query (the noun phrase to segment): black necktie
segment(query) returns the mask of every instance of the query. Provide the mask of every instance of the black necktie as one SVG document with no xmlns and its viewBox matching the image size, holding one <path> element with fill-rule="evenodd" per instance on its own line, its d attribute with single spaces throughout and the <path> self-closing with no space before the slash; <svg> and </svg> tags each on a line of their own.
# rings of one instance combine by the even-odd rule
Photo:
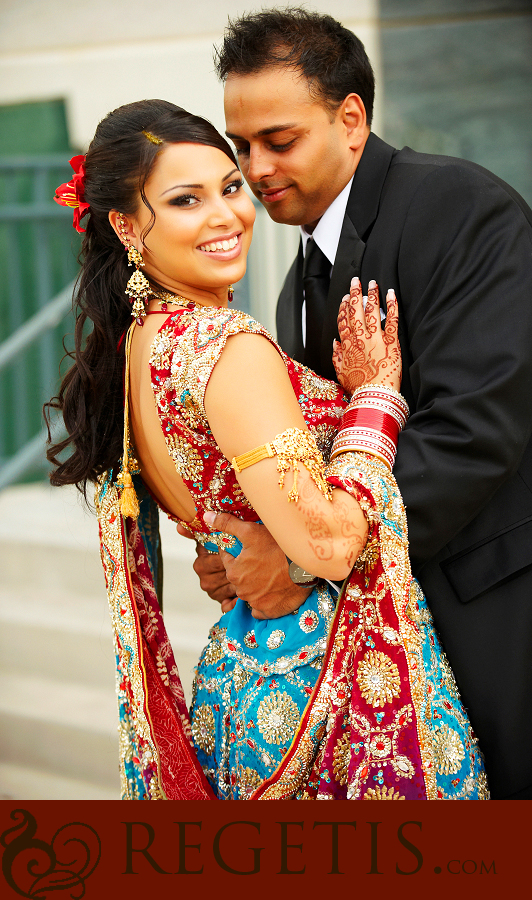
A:
<svg viewBox="0 0 532 900">
<path fill-rule="evenodd" d="M 303 286 L 305 295 L 306 317 L 306 333 L 304 361 L 307 366 L 314 369 L 319 366 L 322 335 L 326 316 L 327 298 L 330 282 L 331 264 L 327 258 L 313 239 L 308 240 L 303 265 Z"/>
</svg>

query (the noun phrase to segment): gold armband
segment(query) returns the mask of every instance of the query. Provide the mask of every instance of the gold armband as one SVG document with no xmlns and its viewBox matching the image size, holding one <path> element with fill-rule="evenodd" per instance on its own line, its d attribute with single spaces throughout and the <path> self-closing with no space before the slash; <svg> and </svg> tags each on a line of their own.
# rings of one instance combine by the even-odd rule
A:
<svg viewBox="0 0 532 900">
<path fill-rule="evenodd" d="M 276 455 L 276 451 L 273 449 L 272 444 L 268 443 L 232 459 L 232 465 L 236 473 L 240 472 L 244 469 L 266 458 L 271 458 Z"/>
<path fill-rule="evenodd" d="M 327 499 L 331 499 L 331 488 L 325 478 L 325 469 L 323 458 L 311 433 L 297 428 L 291 428 L 278 435 L 270 442 L 232 459 L 232 466 L 236 473 L 264 459 L 277 456 L 277 469 L 280 474 L 279 487 L 283 489 L 285 474 L 292 468 L 294 473 L 293 484 L 288 494 L 288 501 L 298 502 L 299 498 L 297 485 L 299 468 L 298 464 L 303 463 L 309 472 L 313 481 Z"/>
</svg>

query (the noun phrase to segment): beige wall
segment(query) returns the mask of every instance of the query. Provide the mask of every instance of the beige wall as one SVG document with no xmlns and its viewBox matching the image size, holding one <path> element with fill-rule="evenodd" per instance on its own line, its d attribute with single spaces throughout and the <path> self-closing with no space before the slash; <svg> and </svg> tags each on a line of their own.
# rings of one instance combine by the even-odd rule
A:
<svg viewBox="0 0 532 900">
<path fill-rule="evenodd" d="M 99 120 L 110 110 L 124 103 L 143 98 L 161 98 L 170 100 L 210 119 L 219 129 L 223 130 L 222 89 L 213 72 L 212 46 L 220 40 L 228 16 L 236 16 L 253 8 L 253 4 L 236 0 L 200 0 L 194 3 L 181 0 L 23 0 L 0 0 L 0 105 L 56 98 L 66 99 L 69 128 L 73 146 L 85 150 Z M 364 43 L 378 75 L 380 70 L 378 31 L 378 0 L 326 0 L 321 4 L 305 4 L 309 8 L 327 11 L 356 32 Z M 374 128 L 379 131 L 381 105 L 377 103 Z M 277 5 L 257 2 L 255 8 Z"/>
</svg>

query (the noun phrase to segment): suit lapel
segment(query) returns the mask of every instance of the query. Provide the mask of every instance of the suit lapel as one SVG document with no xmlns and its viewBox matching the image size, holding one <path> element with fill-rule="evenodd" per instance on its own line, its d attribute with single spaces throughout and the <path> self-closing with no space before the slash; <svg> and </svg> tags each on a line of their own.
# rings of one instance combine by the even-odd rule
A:
<svg viewBox="0 0 532 900">
<path fill-rule="evenodd" d="M 304 349 L 302 335 L 302 315 L 303 293 L 302 279 L 303 261 L 302 245 L 300 240 L 298 253 L 287 275 L 280 294 L 276 314 L 277 338 L 282 349 L 292 358 L 300 362 L 304 360 Z"/>
<path fill-rule="evenodd" d="M 333 339 L 338 338 L 337 319 L 339 304 L 342 298 L 349 290 L 351 279 L 356 276 L 360 277 L 362 260 L 365 248 L 365 241 L 377 216 L 382 191 L 395 150 L 371 132 L 356 171 L 348 201 L 328 294 L 326 315 L 321 346 L 321 374 L 336 381 L 336 376 L 331 357 Z"/>
<path fill-rule="evenodd" d="M 348 293 L 351 279 L 360 274 L 366 239 L 377 215 L 383 186 L 393 157 L 397 151 L 370 132 L 363 154 L 356 171 L 348 201 L 328 294 L 326 315 L 320 351 L 320 374 L 336 381 L 336 376 L 332 362 L 332 340 L 338 337 L 337 322 L 338 307 L 342 297 Z M 300 242 L 298 254 L 288 273 L 279 298 L 276 320 L 278 341 L 285 352 L 300 362 L 304 362 L 304 349 L 302 339 L 302 309 L 303 293 L 302 282 L 303 254 Z"/>
<path fill-rule="evenodd" d="M 382 191 L 393 158 L 398 151 L 383 141 L 374 134 L 370 133 L 360 161 L 356 171 L 346 210 L 346 214 L 351 220 L 359 236 L 365 241 L 378 213 Z"/>
<path fill-rule="evenodd" d="M 325 320 L 323 324 L 323 332 L 320 353 L 320 374 L 332 380 L 336 380 L 336 375 L 332 361 L 332 341 L 339 338 L 337 322 L 339 304 L 343 296 L 348 293 L 351 279 L 360 274 L 360 267 L 365 247 L 364 243 L 360 238 L 350 218 L 346 216 L 344 220 L 327 298 L 327 310 Z"/>
</svg>

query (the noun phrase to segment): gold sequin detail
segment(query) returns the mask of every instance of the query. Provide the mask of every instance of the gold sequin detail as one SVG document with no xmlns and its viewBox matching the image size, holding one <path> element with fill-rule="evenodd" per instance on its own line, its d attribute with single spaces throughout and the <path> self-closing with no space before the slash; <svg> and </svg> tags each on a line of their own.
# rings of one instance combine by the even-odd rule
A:
<svg viewBox="0 0 532 900">
<path fill-rule="evenodd" d="M 192 731 L 196 745 L 208 755 L 214 751 L 215 745 L 215 723 L 213 711 L 208 705 L 204 704 L 195 711 L 192 723 Z"/>
<path fill-rule="evenodd" d="M 206 665 L 213 665 L 225 656 L 223 645 L 217 639 L 212 639 L 205 649 L 203 657 L 203 663 Z"/>
<path fill-rule="evenodd" d="M 174 461 L 177 472 L 184 478 L 192 481 L 196 481 L 200 479 L 203 471 L 203 464 L 199 453 L 196 448 L 192 447 L 184 437 L 175 433 L 169 433 L 166 438 L 169 454 Z"/>
<path fill-rule="evenodd" d="M 369 744 L 369 749 L 373 757 L 380 759 L 386 757 L 390 754 L 392 749 L 391 740 L 384 734 L 380 733 L 373 736 Z"/>
<path fill-rule="evenodd" d="M 333 770 L 336 781 L 342 785 L 347 784 L 348 778 L 348 772 L 351 752 L 349 731 L 339 738 L 334 748 L 333 755 Z"/>
<path fill-rule="evenodd" d="M 363 797 L 364 800 L 405 800 L 405 797 L 399 794 L 399 792 L 392 787 L 380 786 L 367 789 Z"/>
<path fill-rule="evenodd" d="M 463 745 L 457 732 L 445 725 L 443 725 L 438 728 L 434 729 L 433 736 L 434 755 L 437 769 L 440 774 L 455 774 L 460 770 L 462 762 L 465 757 L 465 753 Z"/>
<path fill-rule="evenodd" d="M 291 740 L 300 718 L 300 714 L 297 705 L 286 692 L 274 691 L 260 702 L 257 712 L 257 723 L 260 732 L 268 743 L 282 744 Z"/>
<path fill-rule="evenodd" d="M 235 689 L 237 692 L 243 689 L 248 683 L 252 675 L 244 669 L 238 662 L 235 666 L 233 673 L 233 682 Z"/>
<path fill-rule="evenodd" d="M 160 367 L 161 361 L 158 357 L 166 352 L 171 355 L 171 384 L 179 398 L 186 393 L 200 414 L 204 418 L 204 398 L 206 387 L 213 369 L 220 356 L 229 336 L 242 332 L 261 334 L 272 340 L 267 331 L 250 317 L 242 312 L 216 307 L 203 307 L 190 316 L 191 326 L 175 341 L 169 328 L 167 339 L 164 332 L 159 334 L 158 341 L 153 343 L 150 364 Z"/>
<path fill-rule="evenodd" d="M 479 796 L 478 799 L 481 800 L 490 800 L 490 793 L 488 785 L 487 778 L 485 771 L 483 771 L 478 774 L 477 779 L 477 787 Z M 470 783 L 470 791 L 474 790 L 475 785 L 473 780 L 475 779 L 469 778 Z"/>
<path fill-rule="evenodd" d="M 337 396 L 338 392 L 338 388 L 336 384 L 317 375 L 310 369 L 303 368 L 301 372 L 300 379 L 301 389 L 305 396 L 314 399 L 318 398 L 323 399 L 334 400 Z"/>
<path fill-rule="evenodd" d="M 354 566 L 354 570 L 359 571 L 363 571 L 367 574 L 373 570 L 379 559 L 380 552 L 379 543 L 377 538 L 372 538 L 368 540 L 362 552 L 357 559 Z"/>
<path fill-rule="evenodd" d="M 248 797 L 259 787 L 262 782 L 262 779 L 257 771 L 249 767 L 240 766 L 238 771 L 239 785 L 241 793 L 247 795 Z"/>
<path fill-rule="evenodd" d="M 274 448 L 278 458 L 277 469 L 280 474 L 279 486 L 282 490 L 284 483 L 285 475 L 292 467 L 293 473 L 293 483 L 288 495 L 288 501 L 298 502 L 299 498 L 297 483 L 299 470 L 298 463 L 303 463 L 309 472 L 315 484 L 328 500 L 332 498 L 332 489 L 325 479 L 325 471 L 323 459 L 318 449 L 315 438 L 310 432 L 295 428 L 291 428 L 277 436 L 271 443 Z"/>
<path fill-rule="evenodd" d="M 391 661 L 387 655 L 379 651 L 369 651 L 364 657 L 358 666 L 357 679 L 362 695 L 367 702 L 374 707 L 382 707 L 400 694 L 400 677 L 398 667 Z"/>
</svg>

